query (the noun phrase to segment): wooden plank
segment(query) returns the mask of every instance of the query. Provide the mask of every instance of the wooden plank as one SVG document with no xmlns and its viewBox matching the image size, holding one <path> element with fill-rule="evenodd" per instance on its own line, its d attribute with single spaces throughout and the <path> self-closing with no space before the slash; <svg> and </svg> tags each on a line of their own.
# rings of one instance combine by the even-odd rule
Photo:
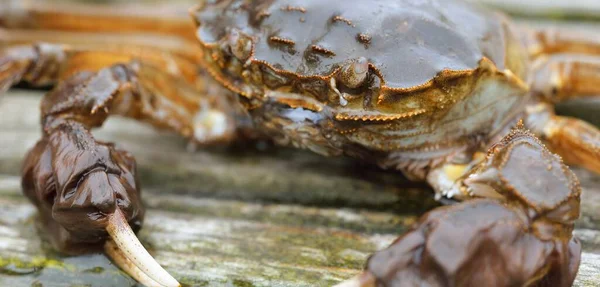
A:
<svg viewBox="0 0 600 287">
<path fill-rule="evenodd" d="M 313 286 L 317 283 L 328 285 L 355 274 L 371 252 L 388 244 L 395 236 L 390 233 L 369 234 L 353 231 L 352 226 L 374 227 L 387 230 L 393 222 L 401 228 L 404 222 L 412 222 L 413 218 L 384 213 L 343 209 L 326 209 L 293 205 L 263 204 L 168 195 L 150 192 L 145 198 L 149 211 L 141 237 L 146 246 L 150 248 L 159 262 L 184 283 L 196 286 L 206 284 L 214 285 L 249 282 L 258 286 Z M 21 286 L 29 285 L 37 280 L 45 286 L 67 282 L 84 284 L 95 283 L 101 286 L 131 284 L 130 279 L 120 273 L 101 256 L 92 256 L 63 258 L 49 251 L 47 245 L 38 235 L 34 224 L 35 210 L 19 193 L 18 177 L 5 177 L 0 184 L 10 187 L 1 191 L 0 234 L 0 274 L 0 282 Z M 115 281 L 103 281 L 115 274 L 119 275 Z M 5 276 L 10 270 L 22 276 Z"/>
</svg>

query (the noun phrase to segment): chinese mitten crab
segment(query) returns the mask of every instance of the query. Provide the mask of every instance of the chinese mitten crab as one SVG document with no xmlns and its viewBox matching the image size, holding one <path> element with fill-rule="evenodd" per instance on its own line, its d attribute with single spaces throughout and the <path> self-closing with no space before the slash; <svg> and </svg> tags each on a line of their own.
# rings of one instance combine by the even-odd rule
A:
<svg viewBox="0 0 600 287">
<path fill-rule="evenodd" d="M 362 274 L 340 285 L 347 286 L 571 286 L 580 263 L 580 243 L 572 237 L 573 225 L 579 214 L 580 187 L 577 178 L 562 161 L 600 172 L 600 131 L 581 120 L 554 115 L 553 104 L 576 97 L 600 95 L 600 42 L 597 35 L 514 29 L 504 16 L 453 0 L 357 0 L 335 1 L 312 0 L 206 1 L 191 11 L 195 29 L 175 19 L 70 14 L 31 6 L 3 14 L 3 51 L 0 60 L 0 85 L 4 90 L 21 81 L 34 85 L 56 85 L 41 103 L 43 137 L 29 153 L 23 168 L 23 190 L 37 207 L 57 249 L 77 252 L 101 245 L 117 264 L 145 285 L 175 286 L 179 284 L 147 254 L 133 233 L 142 225 L 143 214 L 133 156 L 113 145 L 95 140 L 89 130 L 101 126 L 109 115 L 123 115 L 177 132 L 199 144 L 223 144 L 249 134 L 268 137 L 279 144 L 305 148 L 327 156 L 347 155 L 404 173 L 411 179 L 428 181 L 438 196 L 461 202 L 434 210 L 423 216 L 415 228 L 369 259 Z M 141 41 L 135 37 L 111 42 L 89 36 L 89 32 L 152 32 L 170 36 L 169 40 Z M 51 38 L 38 31 L 50 30 L 72 31 Z M 73 31 L 87 31 L 86 42 L 76 37 Z"/>
</svg>

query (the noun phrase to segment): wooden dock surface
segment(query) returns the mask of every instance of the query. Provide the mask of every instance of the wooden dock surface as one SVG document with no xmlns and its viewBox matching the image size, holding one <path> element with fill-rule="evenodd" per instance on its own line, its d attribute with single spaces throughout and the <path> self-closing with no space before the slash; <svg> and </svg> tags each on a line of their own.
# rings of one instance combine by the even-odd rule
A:
<svg viewBox="0 0 600 287">
<path fill-rule="evenodd" d="M 397 173 L 383 171 L 346 158 L 323 158 L 310 152 L 279 148 L 244 147 L 188 151 L 186 142 L 178 137 L 126 119 L 114 118 L 94 134 L 100 139 L 116 142 L 136 156 L 143 185 L 144 202 L 148 208 L 146 219 L 140 238 L 159 262 L 181 282 L 191 286 L 328 286 L 357 274 L 369 254 L 386 246 L 409 226 L 425 211 L 437 205 L 426 185 L 410 183 Z M 43 93 L 39 91 L 13 90 L 0 97 L 0 286 L 30 286 L 34 287 L 73 286 L 139 286 L 100 254 L 72 257 L 65 257 L 53 251 L 36 226 L 37 212 L 21 193 L 19 171 L 24 154 L 39 138 L 39 102 Z M 600 177 L 583 170 L 575 169 L 584 187 L 581 218 L 577 224 L 576 235 L 582 240 L 584 248 L 583 261 L 575 286 L 600 286 Z M 472 0 L 492 4 L 520 15 L 552 16 L 555 20 L 519 20 L 531 26 L 559 25 L 600 31 L 600 22 L 556 22 L 557 19 L 580 17 L 587 19 L 600 18 L 600 2 L 594 0 L 582 1 L 563 0 L 549 1 L 540 0 L 518 1 Z M 562 106 L 560 111 L 578 115 L 600 126 L 600 100 L 592 100 L 585 103 L 572 103 Z"/>
</svg>

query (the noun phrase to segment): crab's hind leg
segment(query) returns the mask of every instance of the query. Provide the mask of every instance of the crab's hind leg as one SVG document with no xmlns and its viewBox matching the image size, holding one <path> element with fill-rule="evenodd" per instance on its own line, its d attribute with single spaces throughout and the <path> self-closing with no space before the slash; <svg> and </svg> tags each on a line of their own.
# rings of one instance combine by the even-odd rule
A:
<svg viewBox="0 0 600 287">
<path fill-rule="evenodd" d="M 575 175 L 564 165 L 559 157 L 549 152 L 539 140 L 520 126 L 491 148 L 486 156 L 457 178 L 447 166 L 435 167 L 427 180 L 439 188 L 457 189 L 457 192 L 437 191 L 444 194 L 453 193 L 464 202 L 435 209 L 422 217 L 414 229 L 398 239 L 389 247 L 371 256 L 362 275 L 340 286 L 475 286 L 571 286 L 576 274 L 580 260 L 580 244 L 572 236 L 575 221 L 579 215 L 580 187 Z M 441 179 L 447 172 L 453 184 L 447 185 L 448 178 Z"/>
<path fill-rule="evenodd" d="M 527 107 L 527 125 L 539 136 L 546 141 L 551 149 L 562 156 L 569 164 L 579 165 L 600 174 L 600 131 L 594 126 L 580 119 L 555 115 L 553 104 L 573 99 L 587 97 L 600 97 L 600 56 L 580 54 L 554 54 L 547 56 L 541 56 L 536 59 L 532 70 L 531 81 L 531 87 L 535 102 Z M 600 51 L 600 42 L 597 47 Z"/>
</svg>

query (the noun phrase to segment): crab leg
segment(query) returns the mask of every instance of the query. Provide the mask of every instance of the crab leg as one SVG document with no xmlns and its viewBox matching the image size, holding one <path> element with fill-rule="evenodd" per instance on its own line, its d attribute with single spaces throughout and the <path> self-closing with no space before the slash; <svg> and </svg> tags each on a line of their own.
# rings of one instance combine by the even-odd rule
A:
<svg viewBox="0 0 600 287">
<path fill-rule="evenodd" d="M 160 68 L 167 73 L 187 80 L 191 84 L 195 84 L 200 81 L 195 63 L 190 61 L 191 56 L 187 58 L 166 52 L 162 50 L 144 45 L 130 46 L 114 44 L 113 45 L 105 44 L 88 46 L 78 43 L 74 46 L 44 43 L 19 45 L 13 45 L 31 40 L 28 36 L 22 37 L 18 31 L 0 31 L 0 44 L 5 47 L 0 53 L 0 90 L 4 91 L 22 81 L 34 86 L 44 86 L 53 85 L 62 79 L 66 79 L 76 72 L 84 70 L 93 71 L 119 63 L 126 63 L 135 59 L 148 65 Z"/>
<path fill-rule="evenodd" d="M 29 155 L 26 161 L 23 181 L 27 184 L 23 191 L 37 204 L 41 211 L 51 211 L 50 217 L 54 219 L 63 231 L 55 241 L 78 242 L 86 242 L 90 240 L 99 240 L 102 236 L 90 236 L 90 234 L 102 234 L 99 229 L 104 225 L 106 231 L 119 248 L 122 255 L 142 272 L 163 286 L 178 286 L 177 282 L 163 270 L 141 245 L 129 225 L 128 220 L 138 222 L 143 214 L 134 173 L 135 165 L 131 156 L 108 145 L 95 140 L 88 131 L 92 128 L 100 126 L 108 117 L 112 108 L 123 111 L 126 115 L 136 104 L 122 100 L 137 90 L 123 89 L 130 86 L 140 88 L 136 83 L 136 71 L 120 65 L 102 69 L 98 73 L 81 72 L 64 82 L 45 97 L 42 103 L 42 120 L 44 136 L 38 145 L 46 148 L 40 150 L 37 146 Z M 54 195 L 61 200 L 53 200 L 50 207 L 44 207 L 48 202 L 43 194 L 52 188 L 46 187 L 45 175 L 34 175 L 41 170 L 56 174 L 55 192 L 72 192 L 72 196 Z M 97 210 L 106 216 L 106 222 L 95 222 L 98 217 L 85 214 L 88 210 Z M 52 163 L 49 167 L 47 162 L 38 158 L 49 157 Z M 74 220 L 80 216 L 92 222 L 86 223 L 84 219 Z M 30 181 L 42 181 L 32 185 Z M 83 216 L 77 213 L 84 212 Z"/>
<path fill-rule="evenodd" d="M 112 242 L 118 247 L 115 252 L 108 253 L 115 256 L 119 262 L 131 262 L 137 269 L 130 267 L 125 270 L 131 270 L 135 272 L 136 277 L 149 282 L 150 284 L 157 283 L 162 286 L 173 287 L 177 287 L 181 285 L 166 271 L 157 263 L 141 244 L 127 222 L 121 211 L 117 209 L 113 214 L 109 215 L 107 230 L 112 239 L 112 241 L 107 241 L 105 249 L 110 249 Z M 153 280 L 147 280 L 146 276 Z M 124 266 L 132 266 L 128 264 Z M 141 281 L 140 282 L 145 284 L 145 282 Z"/>
<path fill-rule="evenodd" d="M 171 129 L 200 144 L 206 144 L 228 141 L 234 137 L 238 113 L 240 109 L 231 94 L 213 84 L 211 80 L 198 74 L 195 66 L 186 60 L 175 57 L 169 58 L 169 54 L 162 55 L 148 51 L 139 55 L 128 53 L 119 54 L 115 51 L 102 51 L 74 50 L 66 46 L 51 44 L 38 44 L 31 46 L 21 46 L 11 47 L 0 53 L 0 88 L 5 90 L 18 82 L 24 81 L 34 85 L 49 85 L 77 74 L 81 71 L 98 72 L 95 77 L 99 81 L 109 81 L 116 89 L 105 91 L 115 94 L 107 94 L 99 108 L 108 108 L 114 102 L 111 113 L 118 114 L 148 122 L 157 127 Z M 125 66 L 118 63 L 130 63 Z"/>
<path fill-rule="evenodd" d="M 553 107 L 547 103 L 540 103 L 527 107 L 528 117 L 528 124 L 548 144 L 550 149 L 562 156 L 565 161 L 570 164 L 582 166 L 597 173 L 600 173 L 600 130 L 594 126 L 582 120 L 575 118 L 555 115 Z"/>
<path fill-rule="evenodd" d="M 540 57 L 534 62 L 531 80 L 531 88 L 533 93 L 542 97 L 547 101 L 554 103 L 582 97 L 600 97 L 600 84 L 600 56 L 593 56 L 581 54 L 556 54 L 548 57 Z"/>
<path fill-rule="evenodd" d="M 132 60 L 123 64 L 118 63 L 132 58 L 109 52 L 80 51 L 70 54 L 60 46 L 48 45 L 55 48 L 62 57 L 51 57 L 46 61 L 38 54 L 16 54 L 22 57 L 5 57 L 3 63 L 21 63 L 23 73 L 12 74 L 5 70 L 4 78 L 12 77 L 11 84 L 23 79 L 36 83 L 40 75 L 46 76 L 50 83 L 63 78 L 63 73 L 69 73 L 69 77 L 43 98 L 41 106 L 43 137 L 27 157 L 23 172 L 24 192 L 32 199 L 44 216 L 49 233 L 58 248 L 75 244 L 99 244 L 111 238 L 120 251 L 114 251 L 110 243 L 106 248 L 119 264 L 145 283 L 169 286 L 178 286 L 177 282 L 161 268 L 142 246 L 129 226 L 135 223 L 135 230 L 140 227 L 143 213 L 135 176 L 135 163 L 131 155 L 108 144 L 98 141 L 91 135 L 90 130 L 101 126 L 109 116 L 117 114 L 148 122 L 155 126 L 173 130 L 199 143 L 208 143 L 226 140 L 233 136 L 235 129 L 232 107 L 225 100 L 228 94 L 219 94 L 220 89 L 193 85 L 148 62 Z M 39 73 L 29 74 L 36 68 Z M 98 68 L 107 63 L 108 67 Z M 50 182 L 48 178 L 58 179 Z"/>
<path fill-rule="evenodd" d="M 451 162 L 434 168 L 427 178 L 440 194 L 453 194 L 454 198 L 466 200 L 454 205 L 437 208 L 422 217 L 415 228 L 393 242 L 391 246 L 372 255 L 361 275 L 341 284 L 336 287 L 420 286 L 543 286 L 550 281 L 552 286 L 572 286 L 580 260 L 581 246 L 572 236 L 575 221 L 579 215 L 580 186 L 574 174 L 564 165 L 559 157 L 550 153 L 539 140 L 520 126 L 490 148 L 487 157 L 476 161 L 457 176 Z"/>
<path fill-rule="evenodd" d="M 574 118 L 555 115 L 553 104 L 577 98 L 600 96 L 600 57 L 587 55 L 557 54 L 547 58 L 538 58 L 532 78 L 532 92 L 540 101 L 527 107 L 527 125 L 538 135 L 547 142 L 551 149 L 562 156 L 568 163 L 582 166 L 597 173 L 600 173 L 600 131 L 596 127 L 581 120 Z"/>
<path fill-rule="evenodd" d="M 566 162 L 582 166 L 590 170 L 600 174 L 600 131 L 594 126 L 584 121 L 574 118 L 559 116 L 552 116 L 544 128 L 544 137 L 549 144 L 550 148 L 562 156 Z"/>
</svg>

